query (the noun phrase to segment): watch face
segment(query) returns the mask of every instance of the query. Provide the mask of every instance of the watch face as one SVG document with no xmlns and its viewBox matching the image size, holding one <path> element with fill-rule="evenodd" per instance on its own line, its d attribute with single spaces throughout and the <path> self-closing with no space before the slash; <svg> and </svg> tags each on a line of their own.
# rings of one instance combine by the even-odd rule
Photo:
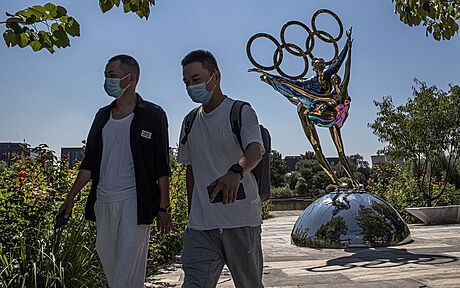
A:
<svg viewBox="0 0 460 288">
<path fill-rule="evenodd" d="M 232 166 L 231 169 L 233 172 L 238 173 L 242 173 L 243 171 L 243 167 L 240 165 L 238 164 L 236 164 Z"/>
</svg>

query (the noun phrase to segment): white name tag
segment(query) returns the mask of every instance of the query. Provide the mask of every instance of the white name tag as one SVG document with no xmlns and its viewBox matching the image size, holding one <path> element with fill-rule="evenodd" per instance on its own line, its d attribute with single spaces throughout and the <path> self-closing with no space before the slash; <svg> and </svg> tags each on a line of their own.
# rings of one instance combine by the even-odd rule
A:
<svg viewBox="0 0 460 288">
<path fill-rule="evenodd" d="M 149 139 L 151 139 L 152 133 L 144 130 L 142 130 L 141 135 L 143 137 Z"/>
</svg>

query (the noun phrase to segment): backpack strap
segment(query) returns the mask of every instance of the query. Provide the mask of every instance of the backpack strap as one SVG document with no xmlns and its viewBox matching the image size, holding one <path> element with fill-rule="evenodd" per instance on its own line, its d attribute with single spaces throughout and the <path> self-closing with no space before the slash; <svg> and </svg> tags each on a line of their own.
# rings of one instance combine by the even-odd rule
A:
<svg viewBox="0 0 460 288">
<path fill-rule="evenodd" d="M 240 146 L 240 147 L 244 153 L 245 150 L 242 144 L 241 134 L 242 118 L 242 108 L 246 105 L 250 106 L 250 104 L 246 102 L 237 100 L 232 104 L 230 115 L 230 120 L 232 131 L 236 137 Z"/>
<path fill-rule="evenodd" d="M 199 106 L 195 108 L 190 112 L 188 113 L 185 119 L 185 123 L 184 132 L 185 132 L 184 136 L 181 141 L 181 145 L 185 145 L 188 139 L 188 136 L 191 131 L 192 126 L 195 120 L 198 110 L 201 106 Z"/>
</svg>

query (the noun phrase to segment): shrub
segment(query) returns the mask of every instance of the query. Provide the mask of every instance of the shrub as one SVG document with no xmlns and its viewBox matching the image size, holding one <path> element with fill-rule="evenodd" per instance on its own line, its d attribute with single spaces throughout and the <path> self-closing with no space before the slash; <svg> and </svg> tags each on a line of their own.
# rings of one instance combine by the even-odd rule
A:
<svg viewBox="0 0 460 288">
<path fill-rule="evenodd" d="M 264 220 L 268 219 L 272 217 L 271 213 L 270 213 L 272 205 L 270 200 L 269 200 L 262 202 L 262 219 Z"/>
<path fill-rule="evenodd" d="M 69 227 L 65 230 L 54 231 L 42 226 L 35 228 L 31 228 L 19 234 L 13 243 L 15 245 L 6 252 L 0 244 L 0 284 L 4 287 L 32 287 L 36 288 L 59 287 L 102 287 L 107 286 L 101 265 L 95 251 L 95 224 L 83 220 L 83 213 L 71 221 Z M 35 234 L 33 238 L 29 236 Z"/>
<path fill-rule="evenodd" d="M 88 184 L 77 199 L 74 207 L 73 216 L 66 228 L 54 232 L 53 225 L 54 216 L 74 181 L 78 171 L 73 169 L 68 169 L 67 162 L 56 158 L 45 144 L 29 150 L 38 154 L 36 158 L 18 156 L 12 166 L 1 168 L 0 174 L 0 287 L 106 287 L 105 278 L 95 250 L 95 241 L 96 231 L 94 223 L 83 219 L 84 206 L 89 190 Z M 176 165 L 171 180 L 171 201 L 173 224 L 173 231 L 161 239 L 154 229 L 150 239 L 148 266 L 148 274 L 152 273 L 179 253 L 182 248 L 182 236 L 187 220 L 187 201 L 185 185 L 185 166 Z"/>
<path fill-rule="evenodd" d="M 327 193 L 335 191 L 337 187 L 338 186 L 334 184 L 330 184 L 328 185 L 327 185 L 325 190 L 326 190 Z"/>
<path fill-rule="evenodd" d="M 282 186 L 284 187 L 272 187 L 271 190 L 271 197 L 274 198 L 289 198 L 293 196 L 294 194 L 292 190 L 287 186 Z"/>
<path fill-rule="evenodd" d="M 408 207 L 422 207 L 426 205 L 426 200 L 419 190 L 415 178 L 413 178 L 408 170 L 401 166 L 393 162 L 389 162 L 386 164 L 377 166 L 373 170 L 373 174 L 369 182 L 369 191 L 384 199 L 399 212 L 406 222 L 411 223 L 419 221 L 404 210 Z M 455 203 L 455 188 L 452 184 L 447 184 L 446 189 L 440 198 L 436 199 L 433 203 L 435 206 L 442 205 L 450 205 Z M 432 188 L 435 193 L 439 192 L 442 188 L 442 183 L 434 183 Z"/>
<path fill-rule="evenodd" d="M 293 171 L 295 172 L 286 173 L 285 177 L 285 181 L 290 189 L 291 190 L 295 190 L 295 185 L 297 184 L 298 178 L 302 177 L 301 176 L 299 172 Z"/>
<path fill-rule="evenodd" d="M 164 264 L 172 260 L 175 256 L 179 254 L 182 249 L 182 238 L 188 219 L 188 209 L 185 176 L 186 166 L 184 165 L 178 164 L 176 170 L 174 170 L 171 177 L 170 190 L 171 206 L 173 227 L 171 232 L 162 238 L 160 236 L 156 229 L 153 230 L 150 236 L 149 254 L 148 261 L 148 274 L 151 274 L 155 272 Z"/>
<path fill-rule="evenodd" d="M 295 187 L 296 196 L 297 195 L 302 196 L 306 196 L 308 192 L 308 187 L 304 178 L 299 178 Z"/>
</svg>

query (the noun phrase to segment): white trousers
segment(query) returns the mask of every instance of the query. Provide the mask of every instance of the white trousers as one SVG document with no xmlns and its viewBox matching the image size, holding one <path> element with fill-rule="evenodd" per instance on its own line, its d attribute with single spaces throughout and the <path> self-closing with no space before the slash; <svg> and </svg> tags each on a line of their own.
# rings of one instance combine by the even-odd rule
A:
<svg viewBox="0 0 460 288">
<path fill-rule="evenodd" d="M 144 288 L 144 282 L 145 278 L 148 249 L 148 243 L 150 231 L 150 225 L 137 225 L 137 203 L 136 196 L 130 199 L 116 202 L 108 202 L 96 201 L 95 208 L 97 232 L 96 243 L 96 250 L 102 263 L 103 269 L 110 288 Z"/>
</svg>

